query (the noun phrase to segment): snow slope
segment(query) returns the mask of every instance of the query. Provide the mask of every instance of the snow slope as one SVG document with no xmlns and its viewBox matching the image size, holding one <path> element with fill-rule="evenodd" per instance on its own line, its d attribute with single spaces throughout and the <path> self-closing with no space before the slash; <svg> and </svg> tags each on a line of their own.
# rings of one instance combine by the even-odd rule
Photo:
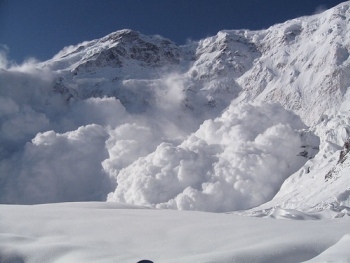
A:
<svg viewBox="0 0 350 263">
<path fill-rule="evenodd" d="M 29 206 L 0 205 L 0 262 L 5 263 L 24 262 L 28 263 L 41 262 L 61 263 L 66 262 L 116 262 L 135 263 L 142 259 L 147 259 L 157 262 L 215 262 L 219 263 L 232 262 L 349 262 L 350 253 L 348 249 L 350 224 L 348 218 L 332 220 L 280 220 L 244 217 L 227 214 L 188 211 L 156 210 L 144 209 L 116 203 L 66 203 Z"/>
<path fill-rule="evenodd" d="M 346 2 L 320 14 L 288 21 L 282 24 L 274 26 L 264 31 L 253 34 L 252 38 L 262 52 L 262 55 L 252 68 L 237 81 L 246 89 L 241 95 L 242 100 L 256 100 L 277 101 L 287 108 L 300 115 L 307 124 L 313 124 L 319 120 L 321 114 L 334 115 L 342 108 L 342 104 L 347 105 L 347 89 L 350 85 L 349 70 L 349 40 L 348 36 L 349 28 L 349 3 Z"/>
</svg>

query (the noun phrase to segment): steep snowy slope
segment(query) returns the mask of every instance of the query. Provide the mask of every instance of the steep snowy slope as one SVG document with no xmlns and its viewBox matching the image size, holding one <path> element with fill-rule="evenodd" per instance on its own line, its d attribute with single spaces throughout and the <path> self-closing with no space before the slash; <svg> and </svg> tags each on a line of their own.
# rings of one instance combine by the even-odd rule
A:
<svg viewBox="0 0 350 263">
<path fill-rule="evenodd" d="M 350 172 L 349 144 L 350 118 L 349 114 L 346 115 L 342 114 L 329 119 L 324 117 L 316 126 L 316 131 L 320 136 L 321 140 L 319 153 L 312 159 L 305 163 L 304 167 L 292 175 L 285 181 L 277 195 L 271 201 L 266 203 L 247 212 L 245 214 L 260 216 L 273 216 L 277 207 L 301 210 L 307 212 L 318 212 L 327 209 L 334 212 L 332 216 L 339 217 L 346 215 L 350 215 L 350 180 L 349 176 Z"/>
<path fill-rule="evenodd" d="M 252 68 L 241 77 L 238 81 L 245 91 L 240 95 L 241 99 L 247 101 L 256 100 L 277 101 L 287 108 L 300 115 L 307 124 L 312 124 L 318 121 L 321 114 L 336 114 L 341 107 L 343 102 L 347 105 L 347 89 L 350 84 L 350 63 L 349 54 L 350 50 L 349 29 L 350 12 L 349 3 L 347 2 L 332 9 L 311 17 L 305 17 L 289 21 L 254 34 L 252 38 L 263 54 Z"/>
<path fill-rule="evenodd" d="M 220 32 L 215 36 L 184 46 L 178 46 L 170 41 L 159 36 L 146 36 L 131 30 L 118 31 L 100 39 L 65 48 L 51 60 L 42 64 L 62 74 L 56 86 L 56 90 L 69 92 L 72 97 L 83 98 L 102 96 L 116 96 L 128 108 L 129 103 L 130 95 L 147 97 L 145 104 L 151 103 L 153 85 L 167 74 L 178 74 L 185 82 L 182 88 L 184 105 L 193 110 L 200 108 L 199 112 L 206 111 L 201 106 L 225 108 L 240 93 L 239 97 L 236 101 L 250 101 L 255 100 L 276 101 L 299 115 L 309 125 L 317 122 L 321 114 L 336 114 L 340 108 L 347 109 L 347 103 L 341 104 L 348 97 L 347 88 L 350 84 L 349 71 L 349 57 L 350 41 L 348 37 L 349 27 L 349 4 L 346 2 L 334 8 L 317 15 L 291 20 L 262 31 L 235 30 Z"/>
<path fill-rule="evenodd" d="M 102 38 L 67 47 L 50 60 L 39 63 L 35 62 L 0 70 L 0 186 L 0 203 L 34 203 L 101 200 L 118 201 L 155 207 L 215 211 L 229 211 L 251 208 L 275 199 L 247 213 L 267 216 L 274 213 L 274 207 L 278 206 L 306 211 L 328 208 L 339 211 L 338 216 L 347 213 L 350 188 L 348 150 L 350 127 L 350 37 L 350 3 L 346 2 L 320 14 L 294 19 L 261 31 L 235 30 L 221 31 L 215 36 L 180 46 L 160 36 L 146 36 L 131 30 L 121 30 Z"/>
<path fill-rule="evenodd" d="M 321 139 L 319 154 L 313 159 L 307 162 L 303 168 L 288 178 L 274 199 L 270 202 L 256 209 L 254 213 L 265 215 L 273 213 L 269 208 L 278 206 L 315 211 L 329 208 L 340 213 L 338 215 L 349 214 L 349 169 L 347 157 L 347 145 L 350 135 L 349 102 L 350 72 L 350 61 L 349 54 L 350 50 L 349 29 L 350 14 L 349 1 L 321 14 L 289 21 L 283 24 L 272 27 L 264 32 L 260 32 L 260 49 L 263 55 L 250 71 L 236 81 L 242 85 L 244 90 L 240 95 L 239 101 L 249 101 L 253 100 L 276 101 L 299 115 Z"/>
</svg>

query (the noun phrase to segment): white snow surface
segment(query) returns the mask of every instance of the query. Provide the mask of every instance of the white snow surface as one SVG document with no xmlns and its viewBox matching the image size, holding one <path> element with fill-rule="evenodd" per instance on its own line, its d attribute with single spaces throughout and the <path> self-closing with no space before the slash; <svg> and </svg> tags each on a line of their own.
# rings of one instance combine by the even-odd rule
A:
<svg viewBox="0 0 350 263">
<path fill-rule="evenodd" d="M 66 203 L 29 206 L 17 205 L 0 205 L 0 262 L 5 263 L 24 262 L 28 263 L 45 262 L 61 263 L 72 262 L 112 262 L 135 263 L 144 258 L 156 262 L 198 262 L 203 263 L 215 262 L 219 263 L 232 262 L 349 262 L 350 252 L 348 248 L 350 226 L 349 217 L 330 220 L 276 220 L 268 218 L 245 217 L 228 214 L 188 211 L 156 210 L 115 203 Z"/>
</svg>

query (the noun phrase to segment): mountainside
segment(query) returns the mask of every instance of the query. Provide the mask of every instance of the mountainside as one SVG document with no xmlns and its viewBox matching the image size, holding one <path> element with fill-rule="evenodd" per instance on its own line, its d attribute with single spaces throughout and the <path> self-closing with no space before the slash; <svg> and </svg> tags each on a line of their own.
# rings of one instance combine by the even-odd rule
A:
<svg viewBox="0 0 350 263">
<path fill-rule="evenodd" d="M 50 60 L 0 70 L 0 154 L 0 203 L 29 203 L 104 200 L 154 207 L 222 212 L 252 209 L 241 213 L 259 216 L 276 216 L 276 207 L 311 212 L 329 210 L 332 216 L 350 215 L 350 150 L 350 3 L 346 2 L 324 12 L 308 17 L 297 18 L 261 31 L 235 30 L 221 31 L 215 36 L 180 46 L 160 36 L 146 36 L 131 30 L 117 31 L 105 37 L 65 48 Z"/>
<path fill-rule="evenodd" d="M 204 97 L 202 103 L 209 107 L 214 107 L 226 102 L 225 108 L 239 94 L 237 101 L 276 101 L 295 112 L 309 125 L 317 121 L 321 114 L 335 115 L 339 109 L 346 109 L 347 88 L 350 84 L 349 71 L 349 40 L 347 36 L 349 29 L 349 15 L 348 4 L 344 3 L 332 9 L 317 15 L 295 19 L 262 31 L 234 30 L 220 32 L 215 36 L 184 46 L 178 46 L 170 41 L 159 36 L 146 36 L 131 30 L 124 30 L 113 33 L 103 38 L 67 48 L 58 54 L 44 65 L 62 73 L 63 78 L 57 84 L 57 89 L 62 86 L 76 85 L 71 90 L 77 96 L 84 99 L 93 96 L 114 96 L 123 98 L 124 89 L 132 89 L 124 83 L 131 80 L 142 80 L 155 81 L 167 74 L 177 73 L 188 82 L 184 86 L 185 106 L 197 108 L 192 93 L 199 97 Z M 230 94 L 228 101 L 221 101 Z M 224 93 L 221 97 L 216 93 Z M 84 83 L 87 78 L 90 83 Z"/>
<path fill-rule="evenodd" d="M 322 114 L 334 115 L 342 106 L 346 108 L 346 93 L 350 83 L 349 72 L 349 41 L 348 37 L 349 27 L 349 7 L 347 2 L 321 14 L 289 21 L 271 28 L 254 36 L 262 54 L 258 62 L 238 81 L 244 89 L 242 100 L 248 101 L 253 100 L 278 101 L 285 107 L 294 111 L 308 124 L 314 124 Z"/>
</svg>

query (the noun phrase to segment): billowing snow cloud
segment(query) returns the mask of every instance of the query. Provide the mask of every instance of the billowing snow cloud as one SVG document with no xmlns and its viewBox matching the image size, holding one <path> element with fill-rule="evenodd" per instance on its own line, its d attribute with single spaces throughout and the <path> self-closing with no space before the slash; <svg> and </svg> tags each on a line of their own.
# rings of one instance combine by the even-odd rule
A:
<svg viewBox="0 0 350 263">
<path fill-rule="evenodd" d="M 124 118 L 125 110 L 116 99 L 93 99 L 70 105 L 66 103 L 60 95 L 53 92 L 54 75 L 50 72 L 38 69 L 36 62 L 27 62 L 22 65 L 0 70 L 0 203 L 37 203 L 86 200 L 104 200 L 108 192 L 112 190 L 113 183 L 102 169 L 101 162 L 109 156 L 105 146 L 105 142 L 109 136 L 105 128 L 94 123 L 105 125 L 115 125 Z"/>
<path fill-rule="evenodd" d="M 8 64 L 7 56 L 6 51 L 8 50 L 7 46 L 1 45 L 0 43 L 0 70 L 3 69 L 7 68 Z"/>
<path fill-rule="evenodd" d="M 30 141 L 38 132 L 48 130 L 50 126 L 50 120 L 62 106 L 62 100 L 50 90 L 51 79 L 51 75 L 44 72 L 29 72 L 14 70 L 0 70 L 0 155 L 0 159 L 7 157 L 20 148 L 26 142 Z"/>
<path fill-rule="evenodd" d="M 118 99 L 112 98 L 102 97 L 104 98 L 91 98 L 84 100 L 78 101 L 71 105 L 70 106 L 70 112 L 65 117 L 65 121 L 70 122 L 72 127 L 72 128 L 94 123 L 106 127 L 108 126 L 113 128 L 126 122 L 128 117 L 124 107 Z"/>
<path fill-rule="evenodd" d="M 125 124 L 118 126 L 115 130 L 109 129 L 109 138 L 106 142 L 106 146 L 108 150 L 109 155 L 108 159 L 104 160 L 102 164 L 105 171 L 112 177 L 116 177 L 121 169 L 129 165 L 136 160 L 141 156 L 145 156 L 151 152 L 155 150 L 156 146 L 160 143 L 162 138 L 161 133 L 157 132 L 157 130 L 147 126 L 142 125 L 135 123 L 125 123 Z"/>
<path fill-rule="evenodd" d="M 96 124 L 78 128 L 74 131 L 62 134 L 58 134 L 53 131 L 49 131 L 42 133 L 38 133 L 33 140 L 25 145 L 23 152 L 13 155 L 11 158 L 3 160 L 0 164 L 0 174 L 4 176 L 0 196 L 0 203 L 23 203 L 27 204 L 55 202 L 74 201 L 104 200 L 106 194 L 111 188 L 113 184 L 102 170 L 101 162 L 108 156 L 105 146 L 105 141 L 108 135 L 104 128 Z"/>
<path fill-rule="evenodd" d="M 36 61 L 28 61 L 21 65 L 0 70 L 0 203 L 40 203 L 70 201 L 104 200 L 115 201 L 165 208 L 213 211 L 227 211 L 248 208 L 262 203 L 272 198 L 287 177 L 301 167 L 307 159 L 298 155 L 310 145 L 317 145 L 318 141 L 309 133 L 300 130 L 306 128 L 297 116 L 274 104 L 230 106 L 220 118 L 205 121 L 197 131 L 199 124 L 206 116 L 205 96 L 194 103 L 198 112 L 203 111 L 203 115 L 197 116 L 197 112 L 186 107 L 186 90 L 191 83 L 187 83 L 188 79 L 176 74 L 168 75 L 156 80 L 129 80 L 121 83 L 119 100 L 106 92 L 111 97 L 93 97 L 68 100 L 53 90 L 57 76 L 46 69 L 40 69 Z"/>
<path fill-rule="evenodd" d="M 128 203 L 166 208 L 200 210 L 220 212 L 225 211 L 244 209 L 258 205 L 272 198 L 276 193 L 285 179 L 303 165 L 308 160 L 299 153 L 312 144 L 318 145 L 318 138 L 300 129 L 306 128 L 297 116 L 276 104 L 268 104 L 254 105 L 248 104 L 240 106 L 231 106 L 220 118 L 205 121 L 198 131 L 192 135 L 179 146 L 169 143 L 163 143 L 158 146 L 155 152 L 138 160 L 120 172 L 117 178 L 118 185 L 115 191 L 108 196 L 108 201 L 119 201 Z"/>
<path fill-rule="evenodd" d="M 182 90 L 181 83 L 168 77 L 159 81 L 152 87 L 154 103 L 145 113 L 129 113 L 119 100 L 113 97 L 89 98 L 67 102 L 61 94 L 55 93 L 53 89 L 57 76 L 45 69 L 39 69 L 37 62 L 33 61 L 26 61 L 23 65 L 11 66 L 0 70 L 0 203 L 40 203 L 70 201 L 105 200 L 108 193 L 115 189 L 115 178 L 120 170 L 135 161 L 141 156 L 145 156 L 156 149 L 157 145 L 170 138 L 174 141 L 175 134 L 182 136 L 181 120 L 176 119 L 170 120 L 166 117 L 180 111 L 179 101 L 181 97 L 178 90 Z M 161 112 L 165 115 L 161 118 L 157 118 Z"/>
</svg>

